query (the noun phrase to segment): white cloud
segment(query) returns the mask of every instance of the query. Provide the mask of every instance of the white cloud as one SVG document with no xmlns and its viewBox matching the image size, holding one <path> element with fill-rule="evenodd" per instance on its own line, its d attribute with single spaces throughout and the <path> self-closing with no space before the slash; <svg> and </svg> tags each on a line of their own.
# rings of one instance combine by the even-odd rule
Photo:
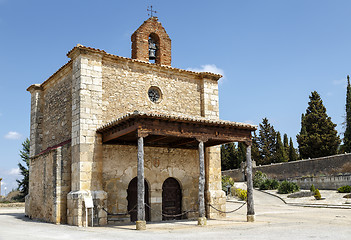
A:
<svg viewBox="0 0 351 240">
<path fill-rule="evenodd" d="M 219 68 L 214 64 L 205 64 L 207 65 L 202 65 L 201 68 L 189 68 L 186 70 L 197 72 L 209 72 L 217 74 L 221 74 L 223 76 L 220 81 L 222 81 L 225 77 L 224 70 L 220 68 Z"/>
<path fill-rule="evenodd" d="M 20 173 L 20 169 L 18 168 L 13 168 L 7 173 L 10 175 L 19 175 Z"/>
<path fill-rule="evenodd" d="M 255 121 L 250 120 L 246 120 L 245 122 L 244 120 L 244 123 L 253 125 L 257 125 L 253 122 Z"/>
<path fill-rule="evenodd" d="M 332 81 L 333 85 L 342 85 L 346 86 L 347 84 L 347 80 L 343 78 L 344 79 L 334 80 Z"/>
<path fill-rule="evenodd" d="M 201 68 L 188 68 L 187 70 L 198 72 L 210 72 L 223 75 L 224 77 L 224 71 L 216 66 L 217 65 L 211 64 L 205 64 L 207 65 L 202 65 Z"/>
<path fill-rule="evenodd" d="M 13 131 L 9 131 L 11 132 L 8 132 L 5 136 L 6 139 L 17 140 L 22 138 L 22 135 L 20 133 Z"/>
</svg>

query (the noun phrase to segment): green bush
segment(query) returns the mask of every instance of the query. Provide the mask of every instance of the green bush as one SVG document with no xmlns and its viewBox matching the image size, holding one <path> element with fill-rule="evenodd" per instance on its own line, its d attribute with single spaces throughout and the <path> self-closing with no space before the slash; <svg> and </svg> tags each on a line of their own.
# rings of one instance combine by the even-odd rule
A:
<svg viewBox="0 0 351 240">
<path fill-rule="evenodd" d="M 259 188 L 262 183 L 267 179 L 267 175 L 266 174 L 261 172 L 262 171 L 259 171 L 255 172 L 253 179 L 253 187 L 255 188 Z"/>
<path fill-rule="evenodd" d="M 234 191 L 234 195 L 238 197 L 239 199 L 243 200 L 247 200 L 247 191 L 239 188 L 236 188 Z"/>
<path fill-rule="evenodd" d="M 227 186 L 230 186 L 231 189 L 234 185 L 234 181 L 231 177 L 227 176 L 222 176 L 222 190 L 227 193 Z"/>
<path fill-rule="evenodd" d="M 300 190 L 299 186 L 295 183 L 293 182 L 283 181 L 278 188 L 278 193 L 284 194 L 296 192 Z"/>
<path fill-rule="evenodd" d="M 279 186 L 279 182 L 277 180 L 273 179 L 266 179 L 264 182 L 263 181 L 259 187 L 260 190 L 273 190 L 278 188 Z"/>
<path fill-rule="evenodd" d="M 315 192 L 314 196 L 316 200 L 321 200 L 322 198 L 320 193 L 318 189 L 316 189 Z"/>
<path fill-rule="evenodd" d="M 315 192 L 316 190 L 314 185 L 312 184 L 310 188 L 310 192 Z"/>
<path fill-rule="evenodd" d="M 337 189 L 338 192 L 341 193 L 350 193 L 351 191 L 351 186 L 347 185 L 346 185 L 344 186 L 343 186 Z"/>
</svg>

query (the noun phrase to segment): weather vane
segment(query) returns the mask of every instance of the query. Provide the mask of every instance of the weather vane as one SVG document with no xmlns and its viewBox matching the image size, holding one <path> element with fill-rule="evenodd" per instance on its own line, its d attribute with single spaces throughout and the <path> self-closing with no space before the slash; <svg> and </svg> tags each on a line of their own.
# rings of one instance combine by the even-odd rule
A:
<svg viewBox="0 0 351 240">
<path fill-rule="evenodd" d="M 150 5 L 147 9 L 147 11 L 150 11 L 150 13 L 148 13 L 148 17 L 149 16 L 153 17 L 153 13 L 157 13 L 157 11 L 154 11 L 152 5 Z"/>
</svg>

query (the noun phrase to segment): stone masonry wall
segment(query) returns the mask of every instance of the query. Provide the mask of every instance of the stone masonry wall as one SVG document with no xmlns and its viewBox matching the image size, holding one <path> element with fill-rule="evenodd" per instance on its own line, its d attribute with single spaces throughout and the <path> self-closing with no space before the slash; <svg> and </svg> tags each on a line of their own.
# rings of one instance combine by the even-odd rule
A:
<svg viewBox="0 0 351 240">
<path fill-rule="evenodd" d="M 269 177 L 281 180 L 290 178 L 294 178 L 306 176 L 315 176 L 336 175 L 340 173 L 351 173 L 351 154 L 341 154 L 343 155 L 338 155 L 319 158 L 304 160 L 297 161 L 285 163 L 274 164 L 270 165 L 258 166 L 254 168 L 254 172 L 257 171 L 261 171 L 267 174 Z"/>
<path fill-rule="evenodd" d="M 71 97 L 72 95 L 71 91 L 72 85 L 72 73 L 70 68 L 69 71 L 64 72 L 53 81 L 51 83 L 44 86 L 43 95 L 43 121 L 42 125 L 43 133 L 42 150 L 44 150 L 67 140 L 71 139 L 71 120 L 72 104 Z"/>
<path fill-rule="evenodd" d="M 351 154 L 340 154 L 342 155 L 337 155 L 319 158 L 295 161 L 293 162 L 273 164 L 269 165 L 257 166 L 253 168 L 253 172 L 260 171 L 266 174 L 269 178 L 273 178 L 279 180 L 288 180 L 297 182 L 302 188 L 309 187 L 313 184 L 321 189 L 335 189 L 336 186 L 340 186 L 349 180 L 349 174 L 351 174 Z M 231 177 L 236 181 L 244 181 L 244 172 L 240 169 L 234 169 L 232 170 L 221 171 L 223 175 L 227 175 Z M 348 185 L 351 185 L 350 181 Z"/>
<path fill-rule="evenodd" d="M 198 177 L 199 173 L 198 154 L 197 150 L 189 150 L 145 147 L 145 178 L 149 185 L 150 194 L 149 194 L 151 206 L 155 211 L 151 210 L 151 221 L 159 221 L 163 219 L 160 213 L 162 210 L 162 184 L 168 177 L 172 177 L 178 180 L 182 190 L 182 211 L 198 209 Z M 108 194 L 107 205 L 108 211 L 112 213 L 126 213 L 128 204 L 127 199 L 127 189 L 130 182 L 133 178 L 137 176 L 137 146 L 108 145 L 104 145 L 103 156 L 104 165 L 103 168 L 103 176 L 105 184 L 104 189 Z M 193 218 L 198 215 L 189 213 L 188 217 Z"/>
<path fill-rule="evenodd" d="M 181 74 L 175 74 L 171 72 L 154 70 L 152 66 L 143 66 L 137 63 L 131 63 L 119 61 L 104 61 L 103 68 L 103 119 L 104 123 L 111 121 L 129 112 L 137 111 L 156 111 L 171 114 L 185 114 L 193 116 L 201 116 L 201 80 L 190 78 L 189 75 Z M 148 97 L 148 89 L 152 86 L 156 86 L 162 91 L 162 100 L 158 103 L 151 102 Z"/>
<path fill-rule="evenodd" d="M 54 223 L 67 223 L 66 208 L 67 204 L 66 199 L 67 195 L 70 191 L 71 165 L 71 149 L 70 144 L 66 144 L 66 145 L 53 149 L 31 159 L 30 162 L 30 170 L 29 193 L 26 198 L 26 215 L 32 218 Z"/>
</svg>

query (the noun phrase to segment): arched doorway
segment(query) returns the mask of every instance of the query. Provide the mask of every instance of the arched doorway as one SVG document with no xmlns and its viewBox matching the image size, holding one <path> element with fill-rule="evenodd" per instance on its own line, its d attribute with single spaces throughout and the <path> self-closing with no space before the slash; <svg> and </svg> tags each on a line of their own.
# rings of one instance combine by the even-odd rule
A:
<svg viewBox="0 0 351 240">
<path fill-rule="evenodd" d="M 172 215 L 181 214 L 182 208 L 181 204 L 182 200 L 182 192 L 180 186 L 180 185 L 176 179 L 170 177 L 165 180 L 162 186 L 162 212 L 163 214 Z M 163 221 L 164 220 L 171 220 L 180 219 L 183 217 L 181 216 L 171 217 L 166 216 L 162 216 Z"/>
<path fill-rule="evenodd" d="M 134 222 L 137 220 L 137 177 L 136 177 L 131 180 L 131 181 L 128 186 L 127 193 L 128 209 L 128 213 L 129 211 L 131 221 Z M 149 188 L 146 180 L 144 180 L 145 191 L 144 200 L 147 205 L 149 205 Z M 149 207 L 145 206 L 145 219 L 146 221 L 150 221 L 150 211 Z"/>
</svg>

